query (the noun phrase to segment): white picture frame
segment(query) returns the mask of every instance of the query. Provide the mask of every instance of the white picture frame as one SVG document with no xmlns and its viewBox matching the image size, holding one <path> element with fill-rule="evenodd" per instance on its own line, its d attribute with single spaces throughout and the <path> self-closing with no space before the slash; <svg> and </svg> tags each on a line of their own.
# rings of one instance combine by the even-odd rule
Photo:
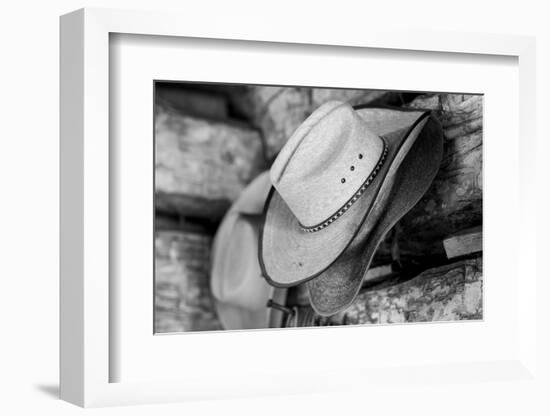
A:
<svg viewBox="0 0 550 416">
<path fill-rule="evenodd" d="M 537 273 L 532 246 L 536 240 L 535 191 L 532 180 L 535 164 L 534 142 L 535 138 L 535 42 L 533 38 L 516 36 L 460 33 L 432 33 L 408 30 L 351 28 L 330 34 L 320 25 L 312 24 L 307 31 L 283 30 L 277 25 L 262 24 L 236 27 L 229 22 L 205 26 L 201 20 L 176 14 L 98 9 L 82 9 L 61 18 L 61 296 L 61 390 L 61 398 L 83 407 L 181 401 L 199 398 L 248 397 L 259 395 L 307 393 L 376 386 L 399 378 L 403 383 L 457 380 L 481 384 L 485 380 L 526 381 L 537 382 L 535 301 Z M 353 367 L 348 362 L 324 367 L 315 363 L 291 370 L 268 368 L 243 368 L 237 380 L 231 368 L 213 368 L 201 375 L 198 369 L 188 377 L 163 378 L 165 374 L 152 375 L 145 380 L 126 381 L 113 376 L 112 369 L 121 358 L 119 349 L 113 347 L 113 340 L 119 336 L 120 326 L 111 322 L 117 308 L 113 294 L 119 289 L 110 279 L 116 259 L 111 258 L 109 249 L 112 233 L 110 172 L 116 170 L 110 148 L 110 38 L 114 34 L 157 36 L 174 38 L 223 40 L 230 42 L 259 42 L 276 43 L 281 50 L 297 44 L 303 47 L 329 45 L 333 52 L 339 49 L 434 52 L 443 55 L 465 54 L 475 60 L 477 56 L 504 56 L 517 59 L 519 92 L 517 106 L 513 106 L 511 126 L 519 126 L 518 135 L 513 134 L 520 149 L 517 166 L 507 174 L 515 187 L 512 194 L 522 198 L 511 209 L 519 216 L 512 252 L 516 266 L 511 272 L 511 283 L 518 284 L 510 317 L 516 322 L 510 326 L 512 347 L 504 349 L 491 360 L 485 356 L 452 362 L 441 356 L 435 362 L 419 361 L 396 362 L 395 366 L 366 364 Z M 365 336 L 365 327 L 343 329 L 329 328 L 317 331 L 297 330 L 282 332 L 262 332 L 263 342 L 275 344 L 322 342 L 323 337 Z M 477 331 L 482 338 L 484 328 L 457 324 L 455 329 L 432 326 L 422 332 L 464 331 L 466 337 Z M 244 341 L 244 333 L 224 334 L 235 349 Z M 391 329 L 393 335 L 404 336 L 420 329 L 414 326 Z M 172 343 L 175 337 L 157 337 L 156 343 Z M 389 330 L 379 326 L 375 336 L 384 337 Z M 411 363 L 415 369 L 414 376 L 410 376 Z M 520 269 L 522 274 L 521 280 L 516 279 Z M 210 376 L 218 370 L 216 380 Z"/>
</svg>

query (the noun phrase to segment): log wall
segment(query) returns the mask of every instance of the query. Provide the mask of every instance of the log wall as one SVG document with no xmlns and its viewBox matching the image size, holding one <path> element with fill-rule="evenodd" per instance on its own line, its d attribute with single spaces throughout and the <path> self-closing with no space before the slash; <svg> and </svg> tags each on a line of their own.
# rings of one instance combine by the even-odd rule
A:
<svg viewBox="0 0 550 416">
<path fill-rule="evenodd" d="M 248 183 L 266 167 L 263 155 L 262 141 L 258 132 L 246 126 L 198 118 L 182 114 L 173 108 L 158 104 L 155 120 L 155 176 L 156 206 L 159 211 L 176 213 L 185 216 L 195 216 L 219 219 Z"/>
<path fill-rule="evenodd" d="M 311 112 L 324 102 L 336 99 L 358 104 L 386 104 L 433 110 L 442 124 L 445 139 L 443 161 L 435 180 L 423 199 L 394 228 L 381 243 L 372 263 L 380 270 L 389 270 L 391 275 L 377 277 L 364 287 L 354 303 L 345 313 L 322 319 L 316 316 L 308 305 L 307 295 L 301 285 L 289 291 L 288 305 L 298 306 L 303 312 L 300 326 L 313 322 L 323 325 L 405 322 L 464 319 L 480 319 L 482 315 L 482 252 L 469 259 L 447 259 L 442 241 L 469 228 L 482 226 L 482 124 L 483 96 L 456 94 L 417 95 L 380 91 L 255 86 L 219 86 L 206 88 L 210 92 L 202 98 L 199 90 L 187 97 L 174 99 L 172 92 L 165 90 L 157 102 L 155 122 L 155 202 L 158 215 L 155 243 L 155 331 L 162 332 L 220 329 L 209 288 L 209 260 L 212 237 L 217 225 L 232 202 L 256 175 L 267 168 L 292 133 Z M 201 112 L 197 105 L 207 103 Z"/>
</svg>

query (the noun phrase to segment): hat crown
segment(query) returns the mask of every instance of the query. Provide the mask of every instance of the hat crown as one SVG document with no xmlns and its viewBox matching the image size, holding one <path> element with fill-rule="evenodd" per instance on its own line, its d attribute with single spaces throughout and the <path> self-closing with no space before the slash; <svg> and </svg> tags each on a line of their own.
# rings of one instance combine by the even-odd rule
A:
<svg viewBox="0 0 550 416">
<path fill-rule="evenodd" d="M 308 228 L 317 226 L 335 216 L 357 193 L 376 169 L 382 158 L 385 146 L 383 140 L 369 129 L 368 125 L 349 104 L 333 101 L 321 106 L 308 117 L 289 139 L 274 162 L 270 171 L 270 176 L 272 183 L 301 225 Z"/>
</svg>

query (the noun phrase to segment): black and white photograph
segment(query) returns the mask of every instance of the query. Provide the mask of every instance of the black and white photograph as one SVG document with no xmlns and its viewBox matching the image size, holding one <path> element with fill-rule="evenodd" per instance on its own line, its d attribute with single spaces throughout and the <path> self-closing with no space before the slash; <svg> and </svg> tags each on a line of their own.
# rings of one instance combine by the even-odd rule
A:
<svg viewBox="0 0 550 416">
<path fill-rule="evenodd" d="M 483 272 L 482 227 L 483 95 L 472 94 L 185 82 L 158 80 L 154 82 L 154 294 L 154 333 L 165 333 L 303 327 L 415 323 L 439 321 L 483 320 Z"/>
</svg>

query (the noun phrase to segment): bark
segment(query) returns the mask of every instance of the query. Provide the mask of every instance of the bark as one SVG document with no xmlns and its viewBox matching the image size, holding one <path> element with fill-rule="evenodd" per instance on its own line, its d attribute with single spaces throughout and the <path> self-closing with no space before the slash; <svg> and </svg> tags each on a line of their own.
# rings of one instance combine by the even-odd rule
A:
<svg viewBox="0 0 550 416">
<path fill-rule="evenodd" d="M 482 258 L 478 257 L 427 270 L 410 280 L 396 284 L 386 282 L 379 285 L 362 291 L 349 308 L 331 317 L 326 318 L 316 315 L 309 306 L 301 306 L 299 310 L 301 315 L 300 326 L 329 325 L 381 324 L 396 323 L 467 320 L 478 320 L 483 318 L 482 265 Z"/>
<path fill-rule="evenodd" d="M 479 257 L 428 270 L 409 281 L 380 289 L 373 289 L 365 291 L 358 296 L 351 307 L 344 312 L 335 316 L 329 321 L 333 324 L 363 324 L 441 321 L 468 320 L 482 319 L 482 258 Z"/>
</svg>

